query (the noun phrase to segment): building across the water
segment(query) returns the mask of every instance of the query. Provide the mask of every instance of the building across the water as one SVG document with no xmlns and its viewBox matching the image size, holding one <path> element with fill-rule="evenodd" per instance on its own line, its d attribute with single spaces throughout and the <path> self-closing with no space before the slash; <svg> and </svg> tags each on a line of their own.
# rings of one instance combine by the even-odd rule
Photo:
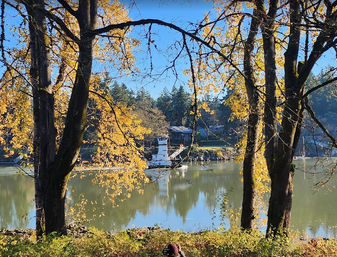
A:
<svg viewBox="0 0 337 257">
<path fill-rule="evenodd" d="M 182 144 L 185 145 L 189 145 L 191 142 L 192 134 L 192 130 L 193 129 L 182 126 L 170 126 L 169 129 L 170 144 L 173 145 L 178 145 Z"/>
</svg>

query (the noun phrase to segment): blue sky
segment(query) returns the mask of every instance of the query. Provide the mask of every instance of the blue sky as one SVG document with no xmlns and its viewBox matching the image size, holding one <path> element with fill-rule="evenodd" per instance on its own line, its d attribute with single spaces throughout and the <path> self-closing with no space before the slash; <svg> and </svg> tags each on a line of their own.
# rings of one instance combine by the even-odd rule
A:
<svg viewBox="0 0 337 257">
<path fill-rule="evenodd" d="M 212 2 L 201 0 L 144 0 L 134 1 L 120 0 L 130 11 L 129 16 L 134 20 L 149 18 L 154 18 L 173 23 L 186 29 L 194 27 L 190 23 L 198 23 L 203 19 L 205 14 L 212 8 Z M 187 56 L 178 61 L 177 68 L 179 79 L 176 80 L 174 74 L 169 71 L 160 77 L 156 77 L 152 79 L 148 78 L 144 79 L 141 75 L 130 78 L 122 78 L 117 82 L 123 82 L 130 88 L 137 91 L 139 88 L 143 87 L 150 92 L 153 97 L 157 98 L 165 87 L 171 90 L 173 85 L 178 87 L 182 85 L 187 89 L 186 82 L 189 78 L 182 74 L 182 70 L 190 68 L 187 62 Z M 181 36 L 176 32 L 161 26 L 154 25 L 152 29 L 154 39 L 159 51 L 152 48 L 153 74 L 160 72 L 165 69 L 176 52 L 166 49 L 176 41 L 181 40 Z M 324 54 L 316 64 L 312 70 L 315 75 L 319 74 L 324 67 L 330 66 L 337 67 L 337 60 L 335 51 L 332 49 Z M 150 67 L 150 59 L 146 52 L 136 54 L 138 60 L 136 65 L 144 71 Z M 142 39 L 147 31 L 148 26 L 134 28 L 136 39 Z"/>
<path fill-rule="evenodd" d="M 182 27 L 187 30 L 193 28 L 191 23 L 198 23 L 203 19 L 205 14 L 212 8 L 212 2 L 201 0 L 131 0 L 119 0 L 128 8 L 130 17 L 134 20 L 149 18 L 159 19 L 170 22 Z M 180 58 L 177 64 L 178 81 L 170 69 L 160 77 L 156 76 L 144 78 L 144 74 L 148 73 L 150 66 L 150 58 L 146 51 L 146 39 L 145 35 L 149 26 L 137 26 L 132 35 L 143 43 L 142 50 L 138 50 L 135 54 L 137 58 L 137 66 L 141 71 L 142 74 L 130 77 L 119 77 L 115 80 L 120 83 L 124 83 L 131 89 L 136 91 L 143 86 L 153 97 L 157 98 L 165 87 L 170 91 L 174 84 L 178 88 L 181 84 L 187 89 L 187 83 L 188 77 L 182 74 L 183 70 L 189 68 L 188 58 Z M 153 25 L 152 30 L 152 38 L 157 48 L 151 47 L 153 66 L 152 75 L 154 75 L 163 71 L 170 63 L 177 52 L 175 48 L 167 49 L 176 42 L 181 40 L 181 34 L 161 26 Z M 313 74 L 318 74 L 322 68 L 330 65 L 337 68 L 337 62 L 336 53 L 331 49 L 318 61 L 313 70 Z M 17 18 L 10 13 L 7 17 L 6 23 L 12 24 L 17 22 Z M 6 10 L 11 12 L 11 7 Z M 113 78 L 115 73 L 111 71 Z"/>
<path fill-rule="evenodd" d="M 120 0 L 126 7 L 129 11 L 129 16 L 134 20 L 149 18 L 159 19 L 176 24 L 186 29 L 193 28 L 188 22 L 199 23 L 203 18 L 205 13 L 211 9 L 212 3 L 202 0 L 144 0 Z M 160 77 L 156 76 L 152 78 L 143 78 L 143 74 L 149 69 L 150 65 L 150 59 L 146 51 L 146 44 L 145 35 L 148 30 L 148 26 L 139 26 L 134 29 L 132 35 L 143 43 L 142 50 L 138 50 L 135 54 L 137 58 L 137 67 L 144 73 L 131 77 L 120 77 L 115 71 L 111 70 L 111 76 L 116 78 L 117 83 L 124 83 L 130 88 L 135 91 L 143 87 L 150 92 L 153 97 L 157 98 L 165 87 L 171 90 L 174 84 L 178 87 L 183 84 L 188 90 L 186 85 L 187 77 L 182 74 L 183 70 L 189 67 L 186 63 L 186 59 L 182 58 L 177 64 L 179 77 L 178 81 L 175 80 L 175 76 L 169 71 Z M 177 41 L 181 40 L 180 34 L 162 26 L 154 25 L 152 29 L 153 37 L 158 50 L 152 48 L 153 74 L 161 73 L 167 66 L 174 55 L 174 51 L 167 51 L 168 47 Z M 13 24 L 21 22 L 21 18 L 16 17 L 16 12 L 11 8 L 7 7 L 6 12 L 6 40 L 6 44 L 11 45 L 16 44 L 17 40 L 8 29 Z M 104 68 L 98 63 L 94 63 L 94 71 Z"/>
<path fill-rule="evenodd" d="M 211 2 L 207 2 L 202 0 L 175 0 L 171 1 L 167 0 L 138 0 L 134 5 L 127 1 L 122 1 L 125 6 L 129 9 L 129 16 L 134 20 L 149 18 L 159 19 L 173 23 L 186 29 L 194 27 L 189 23 L 198 23 L 203 20 L 205 14 L 210 10 L 212 6 Z M 144 79 L 141 75 L 130 78 L 119 79 L 118 82 L 122 82 L 132 89 L 137 90 L 142 87 L 149 91 L 153 97 L 157 98 L 165 87 L 171 91 L 173 84 L 178 88 L 181 84 L 187 89 L 186 82 L 188 78 L 182 74 L 182 71 L 189 68 L 186 58 L 181 58 L 177 63 L 178 81 L 170 70 L 160 77 L 156 76 Z M 175 49 L 167 49 L 177 41 L 181 41 L 181 34 L 161 26 L 155 25 L 152 28 L 152 38 L 159 49 L 151 48 L 153 65 L 153 74 L 161 73 L 170 63 L 176 52 Z M 150 68 L 150 58 L 146 51 L 137 54 L 137 66 L 144 70 Z M 137 39 L 144 39 L 148 26 L 134 28 L 134 34 Z"/>
</svg>

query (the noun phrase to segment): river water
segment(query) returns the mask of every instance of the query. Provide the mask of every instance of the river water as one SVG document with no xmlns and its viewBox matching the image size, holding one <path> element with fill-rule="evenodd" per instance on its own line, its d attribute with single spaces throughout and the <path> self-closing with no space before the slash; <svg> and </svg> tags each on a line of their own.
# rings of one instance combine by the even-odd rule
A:
<svg viewBox="0 0 337 257">
<path fill-rule="evenodd" d="M 215 230 L 221 225 L 228 229 L 232 220 L 239 219 L 239 214 L 230 215 L 235 219 L 228 220 L 228 214 L 233 212 L 225 211 L 225 216 L 220 210 L 224 197 L 227 201 L 225 209 L 236 210 L 240 209 L 242 198 L 241 165 L 233 162 L 212 162 L 201 164 L 188 164 L 187 169 L 152 171 L 148 173 L 152 178 L 152 182 L 144 185 L 144 193 L 132 192 L 130 198 L 123 197 L 124 201 L 117 201 L 113 204 L 104 197 L 104 190 L 96 185 L 92 185 L 90 177 L 82 179 L 76 175 L 70 182 L 68 193 L 68 206 L 75 206 L 79 203 L 87 203 L 82 218 L 87 226 L 93 226 L 105 230 L 119 230 L 127 228 L 159 225 L 164 228 L 191 232 L 208 229 Z M 294 179 L 294 190 L 292 216 L 292 228 L 311 236 L 336 237 L 337 231 L 337 191 L 335 178 L 323 186 L 317 187 L 315 183 L 322 181 L 326 176 L 330 169 L 336 165 L 336 160 L 310 159 L 296 160 L 296 171 Z M 16 168 L 6 167 L 0 167 L 0 228 L 34 228 L 34 190 L 33 181 L 30 177 L 16 174 Z M 266 218 L 265 214 L 261 213 L 261 219 Z M 260 228 L 263 232 L 265 228 L 262 224 Z M 267 195 L 264 199 L 267 203 Z"/>
</svg>

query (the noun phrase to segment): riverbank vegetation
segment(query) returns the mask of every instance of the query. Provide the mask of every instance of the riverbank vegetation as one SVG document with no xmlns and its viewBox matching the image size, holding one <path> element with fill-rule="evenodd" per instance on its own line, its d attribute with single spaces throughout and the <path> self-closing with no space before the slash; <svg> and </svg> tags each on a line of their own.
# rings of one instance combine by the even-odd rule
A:
<svg viewBox="0 0 337 257">
<path fill-rule="evenodd" d="M 253 231 L 249 233 L 236 230 L 210 232 L 212 231 L 205 231 L 194 233 L 175 232 L 158 228 L 139 228 L 137 229 L 131 229 L 114 234 L 102 232 L 95 229 L 83 230 L 71 230 L 67 236 L 57 237 L 53 234 L 40 241 L 36 241 L 35 233 L 32 231 L 17 233 L 7 231 L 0 233 L 0 255 L 4 257 L 9 256 L 28 256 L 32 257 L 39 256 L 51 256 L 55 257 L 78 256 L 147 256 L 163 256 L 162 251 L 168 243 L 176 243 L 180 245 L 186 256 L 201 256 L 205 257 L 210 256 L 260 256 L 337 256 L 337 242 L 334 240 L 315 239 L 301 240 L 297 239 L 298 234 L 291 235 L 289 239 L 279 237 L 275 240 L 267 239 L 259 232 Z"/>
<path fill-rule="evenodd" d="M 186 150 L 182 152 L 181 157 L 182 158 L 186 161 L 224 161 L 235 160 L 237 153 L 233 147 L 224 147 L 212 146 L 206 147 L 194 146 L 190 148 L 192 149 L 186 149 Z"/>
</svg>

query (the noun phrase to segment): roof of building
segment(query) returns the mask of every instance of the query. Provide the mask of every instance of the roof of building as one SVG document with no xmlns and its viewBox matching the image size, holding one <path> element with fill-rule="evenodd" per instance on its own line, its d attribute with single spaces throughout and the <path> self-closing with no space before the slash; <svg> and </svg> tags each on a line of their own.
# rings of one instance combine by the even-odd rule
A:
<svg viewBox="0 0 337 257">
<path fill-rule="evenodd" d="M 192 134 L 192 130 L 193 129 L 182 126 L 170 126 L 169 129 L 171 132 L 178 133 L 188 134 Z"/>
</svg>

